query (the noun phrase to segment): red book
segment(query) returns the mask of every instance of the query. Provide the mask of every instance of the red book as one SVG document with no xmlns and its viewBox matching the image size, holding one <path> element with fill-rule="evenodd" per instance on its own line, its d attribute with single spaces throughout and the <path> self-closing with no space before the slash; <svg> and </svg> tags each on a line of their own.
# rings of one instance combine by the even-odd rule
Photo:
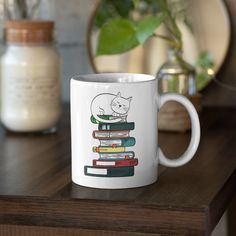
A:
<svg viewBox="0 0 236 236">
<path fill-rule="evenodd" d="M 100 167 L 118 167 L 133 166 L 137 166 L 138 164 L 138 159 L 136 158 L 132 159 L 128 159 L 118 160 L 93 160 L 93 166 Z"/>
</svg>

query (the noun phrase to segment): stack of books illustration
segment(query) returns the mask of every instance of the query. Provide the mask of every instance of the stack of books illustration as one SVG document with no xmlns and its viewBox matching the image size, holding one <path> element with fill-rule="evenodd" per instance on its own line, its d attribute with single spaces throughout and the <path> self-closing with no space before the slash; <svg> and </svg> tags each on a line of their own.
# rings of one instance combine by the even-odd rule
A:
<svg viewBox="0 0 236 236">
<path fill-rule="evenodd" d="M 104 123 L 98 122 L 92 115 L 91 120 L 93 123 L 97 123 L 99 129 L 93 131 L 93 138 L 99 140 L 97 141 L 101 143 L 97 146 L 91 149 L 98 154 L 98 158 L 93 160 L 91 166 L 85 166 L 84 169 L 85 175 L 91 176 L 102 177 L 119 177 L 134 176 L 134 169 L 138 164 L 138 160 L 135 156 L 135 153 L 129 148 L 135 145 L 135 138 L 130 136 L 130 133 L 134 130 L 135 126 L 134 122 L 124 122 L 124 121 L 116 123 Z"/>
</svg>

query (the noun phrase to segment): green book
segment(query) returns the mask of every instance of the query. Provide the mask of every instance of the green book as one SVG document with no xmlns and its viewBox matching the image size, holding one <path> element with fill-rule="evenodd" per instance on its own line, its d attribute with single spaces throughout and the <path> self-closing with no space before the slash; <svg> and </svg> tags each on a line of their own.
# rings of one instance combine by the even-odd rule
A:
<svg viewBox="0 0 236 236">
<path fill-rule="evenodd" d="M 109 115 L 98 115 L 98 117 L 99 117 L 106 120 L 110 120 L 113 116 Z M 96 120 L 96 118 L 92 115 L 90 119 L 92 123 L 97 124 L 102 123 L 100 121 Z"/>
<path fill-rule="evenodd" d="M 113 120 L 119 118 L 124 120 L 120 121 L 118 122 L 122 122 L 126 121 L 126 116 L 122 117 L 118 117 L 110 115 L 98 115 L 98 117 L 102 118 L 100 119 L 109 120 Z M 95 124 L 96 124 L 103 123 L 99 121 L 92 115 L 90 118 L 91 122 Z"/>
</svg>

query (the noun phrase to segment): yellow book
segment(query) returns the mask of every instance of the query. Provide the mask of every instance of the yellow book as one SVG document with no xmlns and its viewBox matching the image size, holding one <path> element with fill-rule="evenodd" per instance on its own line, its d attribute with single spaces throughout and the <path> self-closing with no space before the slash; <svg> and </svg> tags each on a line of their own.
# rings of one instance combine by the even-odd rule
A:
<svg viewBox="0 0 236 236">
<path fill-rule="evenodd" d="M 93 152 L 100 152 L 104 153 L 105 152 L 109 153 L 114 152 L 123 152 L 125 151 L 125 147 L 119 147 L 116 146 L 112 147 L 93 147 Z"/>
</svg>

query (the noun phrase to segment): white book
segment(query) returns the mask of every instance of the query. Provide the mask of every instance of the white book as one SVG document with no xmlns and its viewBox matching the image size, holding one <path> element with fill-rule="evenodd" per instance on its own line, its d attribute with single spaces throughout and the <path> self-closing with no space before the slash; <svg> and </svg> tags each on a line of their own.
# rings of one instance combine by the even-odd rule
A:
<svg viewBox="0 0 236 236">
<path fill-rule="evenodd" d="M 93 137 L 96 138 L 100 139 L 113 138 L 122 138 L 129 137 L 129 132 L 131 132 L 127 130 L 115 131 L 107 131 L 99 130 L 98 132 L 98 130 L 93 132 Z"/>
<path fill-rule="evenodd" d="M 100 140 L 100 146 L 111 146 L 115 145 L 118 146 L 122 146 L 122 141 L 119 139 L 111 139 L 113 140 L 109 139 L 111 140 Z"/>
<path fill-rule="evenodd" d="M 103 168 L 93 168 L 87 167 L 87 173 L 90 174 L 96 174 L 107 175 L 107 169 Z"/>
<path fill-rule="evenodd" d="M 96 165 L 101 166 L 115 166 L 116 164 L 116 162 L 114 161 L 108 161 L 110 162 L 105 161 L 101 161 L 97 160 L 96 163 Z"/>
<path fill-rule="evenodd" d="M 129 151 L 129 152 L 111 153 L 100 153 L 100 157 L 99 159 L 109 160 L 114 159 L 129 159 L 134 158 L 134 154 L 135 155 L 133 151 Z"/>
</svg>

